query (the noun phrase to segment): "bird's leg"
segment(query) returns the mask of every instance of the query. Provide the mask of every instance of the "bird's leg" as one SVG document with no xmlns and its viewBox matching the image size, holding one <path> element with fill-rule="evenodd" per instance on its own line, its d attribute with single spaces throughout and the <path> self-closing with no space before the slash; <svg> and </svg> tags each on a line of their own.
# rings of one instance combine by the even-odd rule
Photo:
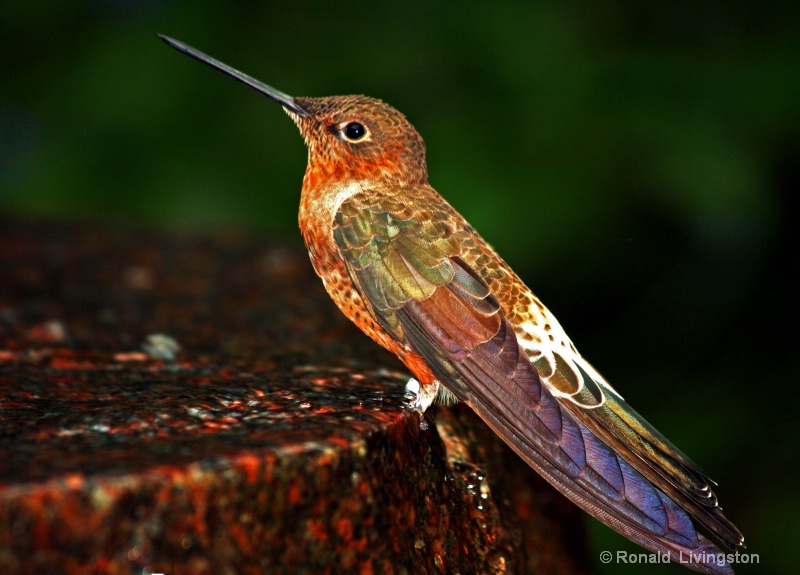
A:
<svg viewBox="0 0 800 575">
<path fill-rule="evenodd" d="M 420 413 L 420 428 L 424 430 L 428 429 L 428 424 L 425 415 L 437 396 L 440 384 L 439 380 L 435 380 L 430 384 L 422 386 L 416 378 L 411 378 L 407 383 L 405 387 L 407 395 L 414 397 L 408 407 L 413 411 Z"/>
<path fill-rule="evenodd" d="M 437 395 L 440 384 L 438 380 L 434 380 L 432 384 L 422 386 L 416 378 L 410 378 L 405 387 L 407 394 L 413 398 L 409 407 L 414 411 L 424 414 L 432 404 Z"/>
</svg>

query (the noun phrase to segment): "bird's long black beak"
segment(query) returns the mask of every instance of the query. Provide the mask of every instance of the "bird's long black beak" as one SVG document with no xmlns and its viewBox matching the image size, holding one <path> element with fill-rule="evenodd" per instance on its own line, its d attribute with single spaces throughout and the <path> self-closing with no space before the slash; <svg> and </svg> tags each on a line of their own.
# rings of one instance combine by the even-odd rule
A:
<svg viewBox="0 0 800 575">
<path fill-rule="evenodd" d="M 279 103 L 287 109 L 301 117 L 307 118 L 312 115 L 296 102 L 294 98 L 235 69 L 181 42 L 166 36 L 159 34 L 159 38 L 172 47 L 181 52 L 214 68 L 228 75 L 272 99 Z"/>
</svg>

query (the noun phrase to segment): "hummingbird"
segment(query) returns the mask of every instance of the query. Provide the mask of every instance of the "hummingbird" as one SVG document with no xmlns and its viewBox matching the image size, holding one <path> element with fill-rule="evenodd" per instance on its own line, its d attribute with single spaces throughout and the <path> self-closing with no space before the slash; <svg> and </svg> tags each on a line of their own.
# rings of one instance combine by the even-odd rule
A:
<svg viewBox="0 0 800 575">
<path fill-rule="evenodd" d="M 227 74 L 280 104 L 297 126 L 308 148 L 308 161 L 302 185 L 298 222 L 313 266 L 334 302 L 366 335 L 398 357 L 413 375 L 408 387 L 417 391 L 411 407 L 422 415 L 435 400 L 465 402 L 531 467 L 582 509 L 641 546 L 699 572 L 720 575 L 733 573 L 729 558 L 708 535 L 731 551 L 743 547 L 743 535 L 723 514 L 707 474 L 636 412 L 577 350 L 557 320 L 476 230 L 429 185 L 423 138 L 401 112 L 379 100 L 359 95 L 308 98 L 289 96 L 177 40 L 159 35 L 164 42 L 181 52 Z"/>
</svg>

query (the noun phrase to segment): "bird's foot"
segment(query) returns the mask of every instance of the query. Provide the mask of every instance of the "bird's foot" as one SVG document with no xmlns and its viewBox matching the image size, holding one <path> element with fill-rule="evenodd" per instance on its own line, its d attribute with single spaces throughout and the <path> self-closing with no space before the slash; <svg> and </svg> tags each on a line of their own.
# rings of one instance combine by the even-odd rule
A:
<svg viewBox="0 0 800 575">
<path fill-rule="evenodd" d="M 440 385 L 438 381 L 434 381 L 431 385 L 422 386 L 417 379 L 411 378 L 407 383 L 405 388 L 407 394 L 411 400 L 409 407 L 412 411 L 420 413 L 420 427 L 423 431 L 428 429 L 428 421 L 424 416 L 436 398 Z"/>
</svg>

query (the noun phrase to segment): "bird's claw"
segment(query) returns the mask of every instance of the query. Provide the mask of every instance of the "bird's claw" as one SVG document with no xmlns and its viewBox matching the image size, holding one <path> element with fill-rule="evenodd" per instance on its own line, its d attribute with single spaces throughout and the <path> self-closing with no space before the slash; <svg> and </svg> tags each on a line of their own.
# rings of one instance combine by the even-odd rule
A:
<svg viewBox="0 0 800 575">
<path fill-rule="evenodd" d="M 407 383 L 405 388 L 407 395 L 411 401 L 408 406 L 411 410 L 420 414 L 420 427 L 423 431 L 428 429 L 428 423 L 425 417 L 425 414 L 436 398 L 439 388 L 439 382 L 437 381 L 430 385 L 422 386 L 417 379 L 411 378 Z"/>
</svg>

